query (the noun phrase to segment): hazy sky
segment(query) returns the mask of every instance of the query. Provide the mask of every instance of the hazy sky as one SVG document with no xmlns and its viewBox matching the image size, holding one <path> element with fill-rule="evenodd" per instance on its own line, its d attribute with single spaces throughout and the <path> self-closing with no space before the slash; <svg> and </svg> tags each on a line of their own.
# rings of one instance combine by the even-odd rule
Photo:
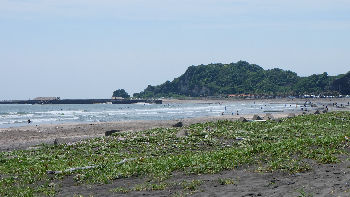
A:
<svg viewBox="0 0 350 197">
<path fill-rule="evenodd" d="M 156 85 L 179 76 L 191 65 L 214 63 L 228 63 L 243 60 L 260 65 L 266 69 L 277 67 L 294 71 L 303 76 L 315 73 L 329 72 L 330 76 L 350 71 L 350 0 L 344 0 L 0 0 L 0 99 L 26 99 L 38 96 L 61 96 L 61 98 L 109 98 L 115 89 L 124 88 L 130 93 L 139 92 L 149 84 Z"/>
</svg>

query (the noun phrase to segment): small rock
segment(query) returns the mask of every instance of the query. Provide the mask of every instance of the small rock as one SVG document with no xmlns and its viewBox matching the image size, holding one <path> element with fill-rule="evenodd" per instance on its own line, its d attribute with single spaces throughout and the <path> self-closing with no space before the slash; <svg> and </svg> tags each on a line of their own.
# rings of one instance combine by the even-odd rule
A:
<svg viewBox="0 0 350 197">
<path fill-rule="evenodd" d="M 172 126 L 174 127 L 183 127 L 183 123 L 181 122 L 177 122 L 177 123 Z"/>
<path fill-rule="evenodd" d="M 272 116 L 273 115 L 269 113 L 265 115 L 263 119 L 266 120 L 272 120 L 275 118 Z"/>
<path fill-rule="evenodd" d="M 105 136 L 109 136 L 113 134 L 113 133 L 120 132 L 120 130 L 109 130 L 111 131 L 107 131 L 105 132 Z"/>
<path fill-rule="evenodd" d="M 320 112 L 321 111 L 317 110 L 313 113 L 316 114 L 320 114 Z"/>
<path fill-rule="evenodd" d="M 247 122 L 249 121 L 245 119 L 247 118 L 241 117 L 238 119 L 238 121 L 243 122 Z"/>
<path fill-rule="evenodd" d="M 260 116 L 256 115 L 254 115 L 252 119 L 253 120 L 263 120 Z"/>
<path fill-rule="evenodd" d="M 65 138 L 56 138 L 53 143 L 56 147 L 58 145 L 61 144 L 67 144 L 69 141 L 69 139 Z"/>
</svg>

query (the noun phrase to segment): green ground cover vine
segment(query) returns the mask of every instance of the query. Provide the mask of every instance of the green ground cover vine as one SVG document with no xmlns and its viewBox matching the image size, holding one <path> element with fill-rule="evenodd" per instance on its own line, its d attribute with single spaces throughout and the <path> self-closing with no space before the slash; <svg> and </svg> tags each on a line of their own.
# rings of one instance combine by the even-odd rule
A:
<svg viewBox="0 0 350 197">
<path fill-rule="evenodd" d="M 335 112 L 326 114 L 298 116 L 294 118 L 284 119 L 280 122 L 269 121 L 263 122 L 254 122 L 222 121 L 194 124 L 184 128 L 161 128 L 148 130 L 140 132 L 124 132 L 116 133 L 112 136 L 97 138 L 69 145 L 63 144 L 54 146 L 42 145 L 37 149 L 0 152 L 0 196 L 16 196 L 53 195 L 60 191 L 60 181 L 66 178 L 72 178 L 76 184 L 106 184 L 118 179 L 135 176 L 148 178 L 151 183 L 133 188 L 117 188 L 113 191 L 122 193 L 144 189 L 149 190 L 159 190 L 167 188 L 172 184 L 165 183 L 175 171 L 187 174 L 217 173 L 224 170 L 232 170 L 239 166 L 246 165 L 256 166 L 257 171 L 271 172 L 276 171 L 284 171 L 288 173 L 304 172 L 310 169 L 310 160 L 321 163 L 333 163 L 338 162 L 338 155 L 347 154 L 350 143 L 348 140 L 350 135 L 350 112 Z M 57 174 L 47 174 L 48 170 L 63 171 L 70 168 L 88 166 L 95 165 L 95 168 L 79 170 Z M 200 186 L 200 182 L 194 182 L 183 187 L 194 191 Z M 135 159 L 121 164 L 116 164 L 124 159 L 131 159 Z M 222 184 L 233 184 L 226 180 L 222 180 Z M 183 132 L 187 135 L 177 136 L 178 132 Z"/>
</svg>

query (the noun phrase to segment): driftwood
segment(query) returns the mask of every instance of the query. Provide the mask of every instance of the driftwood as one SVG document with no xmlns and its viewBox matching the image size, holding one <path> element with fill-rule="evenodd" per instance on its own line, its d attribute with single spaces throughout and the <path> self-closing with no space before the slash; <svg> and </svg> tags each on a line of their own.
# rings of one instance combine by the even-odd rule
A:
<svg viewBox="0 0 350 197">
<path fill-rule="evenodd" d="M 253 120 L 264 120 L 258 115 L 254 115 L 252 119 Z"/>
<path fill-rule="evenodd" d="M 60 174 L 70 172 L 70 173 L 75 171 L 80 170 L 91 169 L 99 167 L 101 165 L 92 165 L 90 166 L 81 167 L 71 168 L 67 169 L 63 171 L 47 171 L 47 174 Z M 124 159 L 121 161 L 114 164 L 117 165 L 123 164 L 129 161 L 135 160 L 137 158 L 132 158 L 128 159 Z"/>
<path fill-rule="evenodd" d="M 114 133 L 120 132 L 122 130 L 109 130 L 111 131 L 106 131 L 105 134 L 105 136 L 109 136 L 113 134 Z"/>
<path fill-rule="evenodd" d="M 243 122 L 247 122 L 249 121 L 245 119 L 247 118 L 241 117 L 238 119 L 238 121 Z"/>
<path fill-rule="evenodd" d="M 177 123 L 171 126 L 175 127 L 183 127 L 183 123 L 181 122 L 177 122 Z"/>
</svg>

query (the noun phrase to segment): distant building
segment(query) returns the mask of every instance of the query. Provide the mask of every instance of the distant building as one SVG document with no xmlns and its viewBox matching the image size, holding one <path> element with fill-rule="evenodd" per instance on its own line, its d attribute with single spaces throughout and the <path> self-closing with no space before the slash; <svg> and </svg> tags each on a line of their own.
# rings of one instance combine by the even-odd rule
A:
<svg viewBox="0 0 350 197">
<path fill-rule="evenodd" d="M 234 98 L 238 96 L 235 94 L 229 94 L 228 97 L 230 98 Z"/>
<path fill-rule="evenodd" d="M 37 97 L 32 100 L 35 100 L 45 101 L 54 100 L 60 100 L 60 97 Z"/>
<path fill-rule="evenodd" d="M 252 94 L 230 94 L 226 96 L 228 96 L 228 98 L 255 98 L 256 96 Z"/>
<path fill-rule="evenodd" d="M 120 100 L 125 98 L 122 97 L 112 97 L 112 99 L 117 99 Z"/>
</svg>

